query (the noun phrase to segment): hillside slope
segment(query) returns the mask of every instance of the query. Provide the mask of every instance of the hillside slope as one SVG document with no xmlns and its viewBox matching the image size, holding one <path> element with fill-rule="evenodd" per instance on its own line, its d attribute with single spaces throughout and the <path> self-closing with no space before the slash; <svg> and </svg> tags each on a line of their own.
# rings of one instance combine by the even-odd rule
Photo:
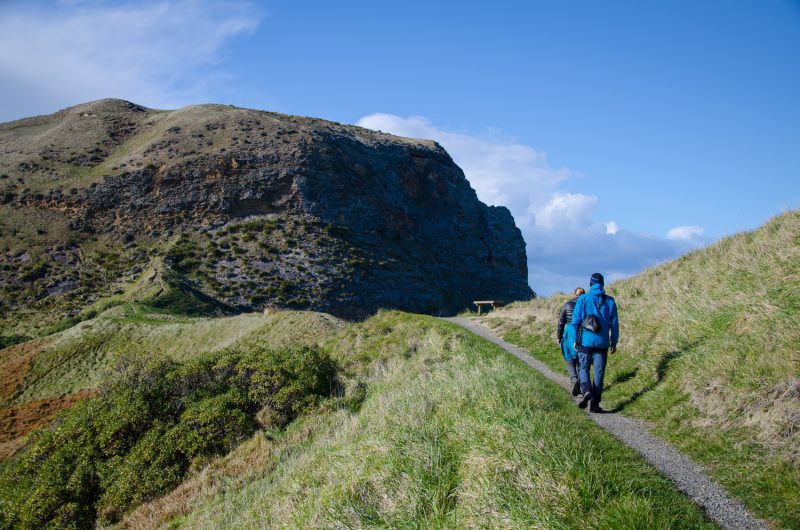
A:
<svg viewBox="0 0 800 530">
<path fill-rule="evenodd" d="M 260 310 L 267 306 L 321 310 L 344 317 L 364 316 L 383 306 L 428 313 L 451 313 L 467 306 L 476 296 L 516 300 L 529 298 L 525 244 L 507 208 L 484 206 L 448 154 L 436 142 L 404 138 L 322 120 L 216 105 L 200 105 L 162 112 L 119 100 L 101 100 L 65 109 L 55 114 L 0 124 L 0 325 L 5 343 L 41 336 L 82 319 L 87 306 L 122 293 L 148 275 L 156 259 L 178 284 L 214 301 L 212 313 Z"/>
<path fill-rule="evenodd" d="M 709 247 L 607 287 L 620 306 L 621 340 L 618 353 L 609 359 L 604 406 L 651 421 L 659 433 L 708 467 L 712 474 L 755 513 L 784 528 L 800 527 L 800 322 L 800 212 L 792 211 L 772 219 L 758 230 L 729 237 Z M 524 347 L 559 371 L 565 368 L 554 340 L 555 324 L 565 295 L 514 305 L 486 316 L 486 322 L 507 340 Z"/>
<path fill-rule="evenodd" d="M 171 521 L 171 526 L 181 528 L 338 528 L 382 527 L 387 528 L 713 528 L 694 505 L 636 455 L 594 425 L 552 385 L 500 349 L 464 331 L 430 318 L 386 312 L 361 325 L 351 327 L 336 339 L 343 364 L 356 359 L 370 367 L 364 380 L 368 394 L 356 413 L 340 410 L 307 419 L 287 431 L 285 438 L 264 441 L 256 438 L 228 457 L 229 464 L 238 457 L 267 457 L 262 468 L 253 470 L 246 479 L 221 483 L 214 491 L 201 491 L 181 517 Z M 133 526 L 143 521 L 144 509 L 129 520 Z M 163 508 L 180 496 L 164 499 Z"/>
<path fill-rule="evenodd" d="M 526 528 L 713 528 L 696 506 L 642 460 L 580 413 L 557 387 L 488 342 L 438 319 L 394 312 L 382 312 L 366 321 L 317 330 L 295 322 L 295 341 L 305 332 L 317 353 L 309 359 L 309 349 L 272 350 L 265 344 L 282 342 L 277 326 L 257 340 L 212 355 L 196 353 L 184 360 L 134 365 L 110 375 L 98 397 L 79 405 L 50 430 L 37 435 L 30 450 L 0 468 L 0 526 L 42 527 L 48 522 L 60 527 L 85 526 L 95 519 L 132 528 L 330 528 L 351 527 L 436 528 L 489 527 Z M 329 359 L 337 374 L 329 397 L 320 401 L 316 361 Z M 257 413 L 251 403 L 266 397 L 268 405 Z M 279 411 L 296 411 L 292 417 L 276 418 Z"/>
<path fill-rule="evenodd" d="M 201 352 L 213 352 L 232 347 L 247 347 L 256 344 L 271 348 L 315 345 L 342 323 L 329 315 L 311 312 L 281 312 L 269 315 L 249 314 L 218 318 L 190 317 L 162 312 L 142 304 L 129 304 L 112 308 L 95 318 L 45 338 L 16 345 L 0 352 L 0 462 L 12 456 L 29 441 L 28 435 L 37 428 L 48 425 L 58 413 L 97 393 L 100 385 L 122 358 L 143 359 L 157 359 L 163 357 L 176 361 L 189 360 Z"/>
</svg>

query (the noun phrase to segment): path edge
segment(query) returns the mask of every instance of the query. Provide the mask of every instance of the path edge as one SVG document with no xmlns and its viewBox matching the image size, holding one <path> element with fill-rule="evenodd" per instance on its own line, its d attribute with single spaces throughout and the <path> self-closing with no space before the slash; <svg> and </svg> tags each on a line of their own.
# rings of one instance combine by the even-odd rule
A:
<svg viewBox="0 0 800 530">
<path fill-rule="evenodd" d="M 699 506 L 710 519 L 724 529 L 736 530 L 745 529 L 768 529 L 766 522 L 752 515 L 741 502 L 730 496 L 725 489 L 705 472 L 703 468 L 668 442 L 651 434 L 648 425 L 643 421 L 631 418 L 618 413 L 593 414 L 586 411 L 589 418 L 624 444 L 638 452 L 645 460 Z M 457 325 L 502 348 L 530 367 L 536 370 L 547 379 L 570 391 L 572 386 L 566 377 L 556 373 L 543 363 L 524 350 L 499 338 L 494 332 L 484 325 L 466 317 L 452 317 L 442 319 Z"/>
</svg>

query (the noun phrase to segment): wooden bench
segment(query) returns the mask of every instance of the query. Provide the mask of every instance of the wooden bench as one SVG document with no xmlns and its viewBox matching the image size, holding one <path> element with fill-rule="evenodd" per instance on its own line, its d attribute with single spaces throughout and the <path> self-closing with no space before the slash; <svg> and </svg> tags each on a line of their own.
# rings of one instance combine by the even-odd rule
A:
<svg viewBox="0 0 800 530">
<path fill-rule="evenodd" d="M 482 306 L 486 305 L 490 305 L 492 309 L 496 309 L 500 304 L 500 302 L 495 300 L 489 300 L 485 301 L 473 301 L 473 305 L 474 303 L 478 308 L 478 315 L 480 316 L 482 313 Z"/>
</svg>

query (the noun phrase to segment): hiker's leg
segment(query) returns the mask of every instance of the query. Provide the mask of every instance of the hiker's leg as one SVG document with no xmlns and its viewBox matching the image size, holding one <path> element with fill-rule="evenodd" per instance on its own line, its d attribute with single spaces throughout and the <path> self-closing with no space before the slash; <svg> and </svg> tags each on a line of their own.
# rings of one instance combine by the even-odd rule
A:
<svg viewBox="0 0 800 530">
<path fill-rule="evenodd" d="M 583 352 L 579 352 L 579 376 L 581 391 L 581 393 L 591 392 L 591 387 L 589 371 L 591 363 L 591 358 L 590 354 Z"/>
<path fill-rule="evenodd" d="M 593 353 L 594 377 L 592 388 L 592 404 L 595 406 L 599 406 L 602 397 L 604 374 L 608 356 L 606 351 Z"/>
<path fill-rule="evenodd" d="M 578 374 L 577 359 L 570 359 L 566 361 L 566 367 L 568 374 L 570 378 L 570 382 L 574 384 L 578 379 Z"/>
</svg>

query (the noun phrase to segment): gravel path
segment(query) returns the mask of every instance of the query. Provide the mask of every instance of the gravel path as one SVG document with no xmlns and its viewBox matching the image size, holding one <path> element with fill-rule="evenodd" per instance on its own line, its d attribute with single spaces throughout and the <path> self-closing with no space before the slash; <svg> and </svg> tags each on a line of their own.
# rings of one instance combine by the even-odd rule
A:
<svg viewBox="0 0 800 530">
<path fill-rule="evenodd" d="M 652 436 L 644 422 L 614 413 L 592 414 L 587 413 L 592 420 L 623 443 L 639 452 L 643 457 L 661 473 L 675 483 L 678 488 L 696 502 L 715 523 L 726 529 L 767 529 L 766 524 L 749 513 L 741 503 L 731 498 L 721 486 L 715 482 L 695 463 L 666 442 Z M 486 327 L 468 318 L 456 317 L 444 319 L 461 326 L 501 347 L 567 390 L 571 392 L 571 385 L 567 377 L 554 372 L 543 363 L 535 359 L 522 349 L 502 340 Z"/>
</svg>

